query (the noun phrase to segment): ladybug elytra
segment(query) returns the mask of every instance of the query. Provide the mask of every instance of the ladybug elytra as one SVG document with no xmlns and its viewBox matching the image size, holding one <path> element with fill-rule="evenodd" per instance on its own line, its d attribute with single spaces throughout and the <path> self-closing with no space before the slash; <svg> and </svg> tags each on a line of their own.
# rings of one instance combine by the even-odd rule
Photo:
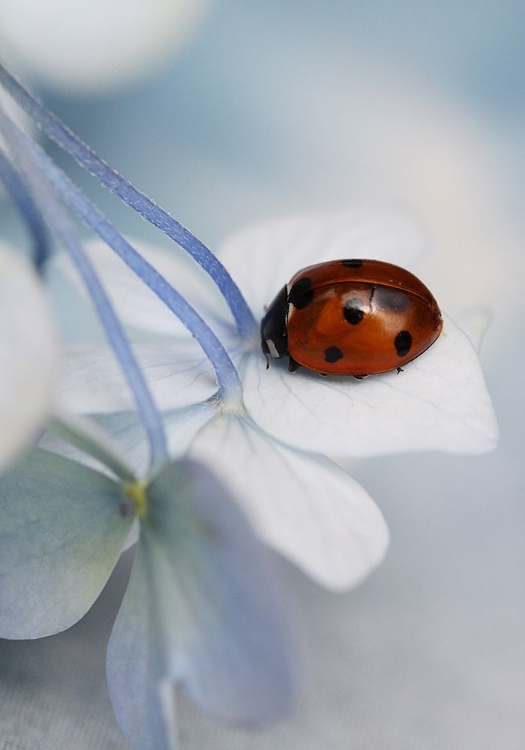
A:
<svg viewBox="0 0 525 750">
<path fill-rule="evenodd" d="M 262 350 L 276 359 L 289 355 L 289 371 L 295 371 L 299 365 L 325 375 L 345 375 L 359 377 L 399 369 L 420 355 L 434 343 L 441 333 L 443 322 L 438 304 L 429 290 L 417 277 L 402 268 L 382 261 L 351 259 L 330 261 L 310 266 L 298 272 L 274 299 L 261 323 Z"/>
</svg>

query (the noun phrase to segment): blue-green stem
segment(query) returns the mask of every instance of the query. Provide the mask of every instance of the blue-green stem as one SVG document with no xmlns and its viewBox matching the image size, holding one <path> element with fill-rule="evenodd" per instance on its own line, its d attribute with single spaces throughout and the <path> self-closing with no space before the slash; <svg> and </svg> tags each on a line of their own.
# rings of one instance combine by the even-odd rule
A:
<svg viewBox="0 0 525 750">
<path fill-rule="evenodd" d="M 45 133 L 112 192 L 149 222 L 158 228 L 190 254 L 214 280 L 229 306 L 236 323 L 239 334 L 242 338 L 252 338 L 258 326 L 252 313 L 237 286 L 225 268 L 216 257 L 203 243 L 171 216 L 128 182 L 101 159 L 64 124 L 40 102 L 27 91 L 13 75 L 0 62 L 0 83 L 35 122 L 42 128 Z"/>
<path fill-rule="evenodd" d="M 107 338 L 120 364 L 134 397 L 141 420 L 148 437 L 151 467 L 161 466 L 168 458 L 165 433 L 161 418 L 153 400 L 147 384 L 132 352 L 131 347 L 101 283 L 91 264 L 85 254 L 74 227 L 41 172 L 32 150 L 28 149 L 26 142 L 27 137 L 14 125 L 0 107 L 0 127 L 16 165 L 30 189 L 50 228 L 69 253 L 85 284 L 102 321 Z"/>
<path fill-rule="evenodd" d="M 19 211 L 31 233 L 34 247 L 33 256 L 33 261 L 37 270 L 41 271 L 45 262 L 50 256 L 49 234 L 47 228 L 40 212 L 24 182 L 0 147 L 0 180 L 4 185 L 10 196 L 12 201 Z"/>
</svg>

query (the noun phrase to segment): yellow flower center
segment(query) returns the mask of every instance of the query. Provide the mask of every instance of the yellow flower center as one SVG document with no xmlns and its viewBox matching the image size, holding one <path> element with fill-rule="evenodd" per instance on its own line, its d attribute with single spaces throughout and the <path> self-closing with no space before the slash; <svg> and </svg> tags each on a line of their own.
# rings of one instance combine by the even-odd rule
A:
<svg viewBox="0 0 525 750">
<path fill-rule="evenodd" d="M 131 501 L 138 516 L 144 518 L 147 514 L 148 508 L 148 504 L 146 492 L 146 484 L 139 482 L 128 482 L 123 484 L 123 488 L 125 496 Z"/>
</svg>

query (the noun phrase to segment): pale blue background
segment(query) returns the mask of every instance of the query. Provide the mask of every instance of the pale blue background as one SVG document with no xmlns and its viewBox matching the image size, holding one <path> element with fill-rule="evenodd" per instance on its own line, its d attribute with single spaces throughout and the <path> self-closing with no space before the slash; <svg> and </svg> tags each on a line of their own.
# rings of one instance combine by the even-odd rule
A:
<svg viewBox="0 0 525 750">
<path fill-rule="evenodd" d="M 501 449 L 488 456 L 409 455 L 359 462 L 350 468 L 383 509 L 392 531 L 392 547 L 384 565 L 359 590 L 344 596 L 329 595 L 286 567 L 304 617 L 306 653 L 311 671 L 304 702 L 296 718 L 256 736 L 217 727 L 184 702 L 181 712 L 182 736 L 190 750 L 521 750 L 525 747 L 525 502 L 523 466 L 524 198 L 525 7 L 522 2 L 318 2 L 218 0 L 190 50 L 153 79 L 132 90 L 88 100 L 41 90 L 47 102 L 104 157 L 214 248 L 228 232 L 253 219 L 302 210 L 345 206 L 357 201 L 401 207 L 421 219 L 435 243 L 434 253 L 422 263 L 425 276 L 448 311 L 486 302 L 495 318 L 482 353 L 482 362 L 502 427 Z M 110 711 L 102 662 L 120 583 L 116 579 L 93 610 L 70 632 L 37 643 L 0 643 L 0 747 L 6 750 L 114 749 L 126 747 Z M 149 228 L 81 177 L 122 229 L 152 239 Z M 1 217 L 7 235 L 17 234 L 4 208 Z"/>
</svg>

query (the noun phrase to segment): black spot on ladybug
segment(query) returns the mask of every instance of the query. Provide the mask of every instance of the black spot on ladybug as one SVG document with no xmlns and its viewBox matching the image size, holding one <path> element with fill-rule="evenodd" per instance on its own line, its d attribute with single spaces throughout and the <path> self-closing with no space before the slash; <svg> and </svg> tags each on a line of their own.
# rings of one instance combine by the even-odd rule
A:
<svg viewBox="0 0 525 750">
<path fill-rule="evenodd" d="M 364 310 L 362 308 L 362 304 L 360 300 L 356 298 L 348 300 L 344 303 L 343 312 L 344 317 L 349 324 L 354 325 L 359 324 L 362 320 L 365 314 Z"/>
<path fill-rule="evenodd" d="M 397 353 L 399 357 L 404 357 L 409 353 L 412 343 L 412 337 L 409 331 L 403 330 L 397 334 L 395 338 L 394 343 Z"/>
<path fill-rule="evenodd" d="M 384 288 L 376 289 L 376 305 L 379 305 L 382 309 L 393 312 L 402 312 L 408 309 L 412 303 L 409 297 L 403 293 L 394 289 Z"/>
<path fill-rule="evenodd" d="M 292 287 L 288 295 L 288 302 L 292 304 L 297 309 L 303 309 L 313 300 L 314 292 L 311 287 L 312 285 L 311 279 L 306 277 L 298 280 Z"/>
<path fill-rule="evenodd" d="M 325 361 L 332 364 L 338 361 L 343 358 L 343 352 L 337 347 L 333 346 L 329 347 L 325 350 Z"/>
<path fill-rule="evenodd" d="M 361 259 L 346 259 L 341 261 L 341 264 L 346 267 L 351 268 L 357 268 L 361 266 L 362 266 L 363 262 Z"/>
</svg>

